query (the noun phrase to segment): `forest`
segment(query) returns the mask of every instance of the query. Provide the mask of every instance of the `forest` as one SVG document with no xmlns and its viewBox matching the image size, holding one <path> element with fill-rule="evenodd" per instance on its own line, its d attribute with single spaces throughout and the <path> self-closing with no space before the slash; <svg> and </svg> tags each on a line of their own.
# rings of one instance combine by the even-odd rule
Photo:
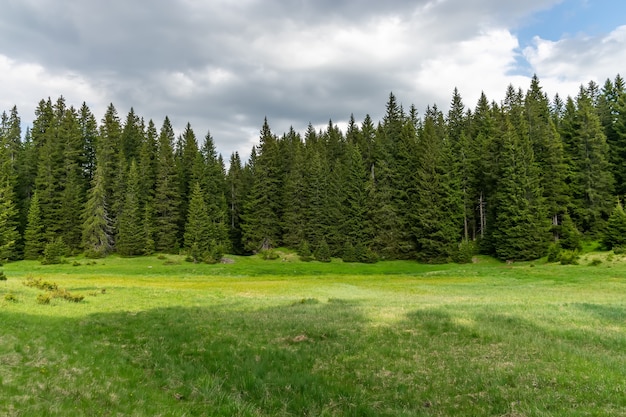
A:
<svg viewBox="0 0 626 417">
<path fill-rule="evenodd" d="M 64 254 L 140 256 L 155 253 L 185 253 L 191 262 L 218 262 L 224 254 L 270 253 L 277 247 L 295 248 L 303 259 L 330 260 L 331 255 L 352 263 L 394 259 L 411 259 L 426 263 L 468 262 L 475 253 L 489 254 L 503 260 L 531 260 L 562 251 L 578 251 L 583 238 L 601 241 L 607 249 L 626 248 L 626 216 L 619 200 L 626 194 L 626 88 L 620 75 L 601 86 L 592 81 L 581 87 L 576 97 L 547 97 L 535 75 L 526 91 L 509 85 L 500 104 L 482 95 L 474 108 L 466 107 L 456 88 L 446 114 L 433 104 L 421 116 L 414 105 L 406 109 L 390 93 L 381 122 L 367 116 L 359 123 L 352 116 L 344 133 L 331 120 L 325 129 L 316 130 L 310 123 L 303 135 L 292 128 L 281 135 L 272 132 L 267 118 L 261 127 L 259 141 L 246 162 L 235 152 L 226 164 L 209 133 L 199 140 L 189 123 L 177 138 L 168 116 L 159 126 L 130 110 L 124 119 L 111 103 L 99 123 L 85 103 L 79 108 L 67 104 L 64 98 L 40 100 L 33 121 L 24 133 L 17 107 L 3 113 L 0 128 L 0 260 L 51 259 Z"/>
</svg>

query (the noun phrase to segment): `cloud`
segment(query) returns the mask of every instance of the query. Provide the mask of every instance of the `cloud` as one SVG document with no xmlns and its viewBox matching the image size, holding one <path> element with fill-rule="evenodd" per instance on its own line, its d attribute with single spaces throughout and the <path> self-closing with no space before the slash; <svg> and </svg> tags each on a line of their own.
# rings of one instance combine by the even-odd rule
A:
<svg viewBox="0 0 626 417">
<path fill-rule="evenodd" d="M 81 105 L 83 101 L 87 101 L 88 105 L 92 105 L 92 111 L 104 111 L 103 103 L 105 99 L 105 94 L 95 88 L 89 81 L 79 74 L 68 71 L 58 73 L 49 71 L 39 64 L 19 62 L 0 54 L 0 91 L 4 92 L 0 98 L 0 109 L 5 110 L 17 106 L 22 120 L 34 117 L 34 113 L 26 114 L 22 113 L 22 109 L 33 109 L 42 98 L 50 97 L 54 100 L 63 94 L 68 103 L 72 103 L 77 107 Z"/>
<path fill-rule="evenodd" d="M 602 85 L 607 78 L 612 79 L 619 73 L 624 71 L 623 63 L 626 62 L 626 25 L 619 27 L 607 34 L 599 36 L 586 36 L 582 35 L 557 41 L 550 41 L 535 37 L 532 45 L 525 48 L 523 54 L 544 84 L 554 93 L 559 92 L 560 95 L 576 95 L 579 86 L 592 80 Z"/>
<path fill-rule="evenodd" d="M 370 114 L 375 121 L 381 118 L 388 95 L 392 90 L 406 107 L 414 103 L 422 113 L 427 105 L 437 103 L 441 109 L 448 106 L 454 86 L 458 87 L 467 105 L 472 107 L 483 89 L 491 99 L 501 99 L 508 83 L 527 88 L 529 77 L 515 74 L 519 60 L 525 58 L 541 78 L 556 79 L 558 69 L 567 80 L 583 81 L 603 68 L 613 71 L 616 62 L 624 62 L 623 34 L 619 31 L 603 38 L 574 38 L 552 43 L 538 39 L 522 52 L 513 30 L 538 11 L 550 8 L 560 0 L 530 0 L 522 2 L 442 0 L 304 0 L 287 2 L 280 0 L 155 0 L 148 2 L 120 0 L 20 0 L 4 4 L 0 22 L 1 109 L 17 104 L 23 120 L 30 120 L 38 99 L 63 94 L 69 103 L 79 105 L 85 100 L 99 120 L 109 102 L 114 103 L 122 119 L 131 106 L 141 115 L 159 125 L 167 114 L 179 132 L 189 120 L 199 138 L 210 131 L 226 160 L 234 149 L 246 155 L 256 141 L 265 115 L 275 133 L 280 134 L 292 126 L 303 132 L 310 121 L 315 126 L 324 126 L 331 120 L 344 123 L 352 112 L 358 121 Z M 580 57 L 572 59 L 570 53 L 584 47 Z"/>
</svg>

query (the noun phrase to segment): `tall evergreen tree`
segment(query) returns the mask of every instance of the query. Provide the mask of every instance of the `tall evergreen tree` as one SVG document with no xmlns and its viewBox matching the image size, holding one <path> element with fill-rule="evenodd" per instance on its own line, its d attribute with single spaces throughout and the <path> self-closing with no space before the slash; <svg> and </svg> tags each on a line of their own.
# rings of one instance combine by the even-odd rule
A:
<svg viewBox="0 0 626 417">
<path fill-rule="evenodd" d="M 572 216 L 577 224 L 584 232 L 599 233 L 602 229 L 611 212 L 613 204 L 613 178 L 610 171 L 609 158 L 609 150 L 603 130 L 598 117 L 593 107 L 592 99 L 582 87 L 576 101 L 576 111 L 573 124 L 574 130 L 571 139 L 571 190 L 573 202 Z"/>
<path fill-rule="evenodd" d="M 280 193 L 283 183 L 278 143 L 276 136 L 272 133 L 266 118 L 260 133 L 260 142 L 253 169 L 254 175 L 254 180 L 248 201 L 245 205 L 242 226 L 244 243 L 247 250 L 254 251 L 271 248 L 280 244 L 281 220 L 280 212 L 281 206 Z"/>
<path fill-rule="evenodd" d="M 112 231 L 111 220 L 108 215 L 105 185 L 105 168 L 104 164 L 97 163 L 96 169 L 86 205 L 83 215 L 82 232 L 83 242 L 87 255 L 91 257 L 99 257 L 104 256 L 110 252 L 112 248 Z"/>
<path fill-rule="evenodd" d="M 209 254 L 211 241 L 211 228 L 209 216 L 206 203 L 201 186 L 197 181 L 193 184 L 184 236 L 184 245 L 188 255 L 194 262 L 198 262 L 206 258 Z"/>
<path fill-rule="evenodd" d="M 238 152 L 234 152 L 231 156 L 229 164 L 228 174 L 226 179 L 228 188 L 227 201 L 228 206 L 229 230 L 230 245 L 231 249 L 234 254 L 241 254 L 246 253 L 242 242 L 241 215 L 242 217 L 244 199 L 246 194 L 247 187 L 245 182 L 243 166 Z"/>
<path fill-rule="evenodd" d="M 538 78 L 534 76 L 529 90 L 526 95 L 524 105 L 524 117 L 530 139 L 533 146 L 533 152 L 540 177 L 540 184 L 546 204 L 547 214 L 551 219 L 554 227 L 559 226 L 568 204 L 569 197 L 565 182 L 567 173 L 567 167 L 564 161 L 563 146 L 562 142 L 550 113 L 549 102 L 547 98 L 540 87 Z"/>
<path fill-rule="evenodd" d="M 545 254 L 547 248 L 549 224 L 546 217 L 544 205 L 537 166 L 534 160 L 532 147 L 527 137 L 518 135 L 510 120 L 509 115 L 505 114 L 503 118 L 503 147 L 501 157 L 501 178 L 496 196 L 496 214 L 493 235 L 496 256 L 504 260 L 527 260 L 539 258 Z"/>
<path fill-rule="evenodd" d="M 461 195 L 454 177 L 454 168 L 449 141 L 445 136 L 442 118 L 439 112 L 434 108 L 427 112 L 415 151 L 417 160 L 414 178 L 415 190 L 411 208 L 412 232 L 417 244 L 417 257 L 422 261 L 431 263 L 444 262 L 448 261 L 452 258 L 461 239 L 462 215 Z"/>
<path fill-rule="evenodd" d="M 39 205 L 39 201 L 36 191 L 30 201 L 27 225 L 24 235 L 25 246 L 24 249 L 24 258 L 28 260 L 34 260 L 39 258 L 43 254 L 45 243 L 44 226 L 41 217 L 41 213 Z"/>
<path fill-rule="evenodd" d="M 174 142 L 174 132 L 168 117 L 166 117 L 163 123 L 159 136 L 157 162 L 157 167 L 156 188 L 154 205 L 155 211 L 155 242 L 157 251 L 170 253 L 175 252 L 178 248 L 178 233 L 180 198 L 178 180 L 175 168 L 173 144 Z"/>
<path fill-rule="evenodd" d="M 139 198 L 139 179 L 138 170 L 136 162 L 132 160 L 130 165 L 126 187 L 126 193 L 124 203 L 118 221 L 118 232 L 116 244 L 117 251 L 122 255 L 127 256 L 133 256 L 140 255 L 144 252 L 145 246 L 145 241 L 144 228 L 142 222 L 142 216 Z"/>
</svg>

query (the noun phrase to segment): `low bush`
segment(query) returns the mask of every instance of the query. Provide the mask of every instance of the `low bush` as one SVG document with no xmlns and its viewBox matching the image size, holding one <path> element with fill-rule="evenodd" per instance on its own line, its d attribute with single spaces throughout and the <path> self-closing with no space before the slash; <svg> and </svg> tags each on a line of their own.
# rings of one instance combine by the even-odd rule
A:
<svg viewBox="0 0 626 417">
<path fill-rule="evenodd" d="M 40 304 L 45 305 L 50 304 L 52 297 L 50 293 L 42 293 L 44 294 L 39 294 L 37 297 L 37 303 Z"/>
<path fill-rule="evenodd" d="M 53 282 L 44 281 L 40 278 L 27 277 L 26 281 L 24 283 L 25 286 L 35 288 L 46 291 L 56 291 L 58 288 L 57 284 Z"/>
<path fill-rule="evenodd" d="M 6 293 L 4 297 L 4 300 L 8 302 L 17 302 L 18 300 L 16 296 L 15 295 L 11 293 Z"/>
<path fill-rule="evenodd" d="M 578 265 L 578 261 L 580 257 L 577 251 L 576 251 L 564 250 L 566 251 L 561 251 L 560 257 L 560 261 L 561 265 Z"/>
<path fill-rule="evenodd" d="M 67 252 L 67 248 L 63 242 L 61 238 L 54 240 L 45 245 L 43 258 L 41 262 L 43 265 L 59 264 L 63 262 L 63 258 Z"/>
<path fill-rule="evenodd" d="M 7 279 L 7 278 L 3 271 L 0 271 L 0 281 L 6 281 Z"/>
<path fill-rule="evenodd" d="M 263 260 L 275 260 L 279 258 L 281 256 L 273 249 L 266 249 L 260 251 L 260 255 Z"/>
</svg>

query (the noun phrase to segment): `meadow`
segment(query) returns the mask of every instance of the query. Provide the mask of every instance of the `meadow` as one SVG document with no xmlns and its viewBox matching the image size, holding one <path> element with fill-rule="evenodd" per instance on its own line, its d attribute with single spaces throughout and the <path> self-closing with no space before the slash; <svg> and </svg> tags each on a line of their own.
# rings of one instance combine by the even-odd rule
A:
<svg viewBox="0 0 626 417">
<path fill-rule="evenodd" d="M 0 281 L 0 416 L 551 416 L 626 416 L 626 258 L 595 252 L 584 256 L 579 265 L 556 265 L 543 262 L 506 264 L 485 257 L 470 265 L 426 265 L 401 261 L 361 264 L 300 262 L 291 253 L 271 262 L 255 257 L 231 257 L 235 263 L 211 265 L 187 263 L 179 256 L 97 259 L 72 258 L 62 265 L 44 265 L 30 260 L 3 265 L 7 281 Z M 23 284 L 39 280 L 85 298 L 76 303 L 60 297 L 43 300 L 48 291 Z"/>
</svg>

